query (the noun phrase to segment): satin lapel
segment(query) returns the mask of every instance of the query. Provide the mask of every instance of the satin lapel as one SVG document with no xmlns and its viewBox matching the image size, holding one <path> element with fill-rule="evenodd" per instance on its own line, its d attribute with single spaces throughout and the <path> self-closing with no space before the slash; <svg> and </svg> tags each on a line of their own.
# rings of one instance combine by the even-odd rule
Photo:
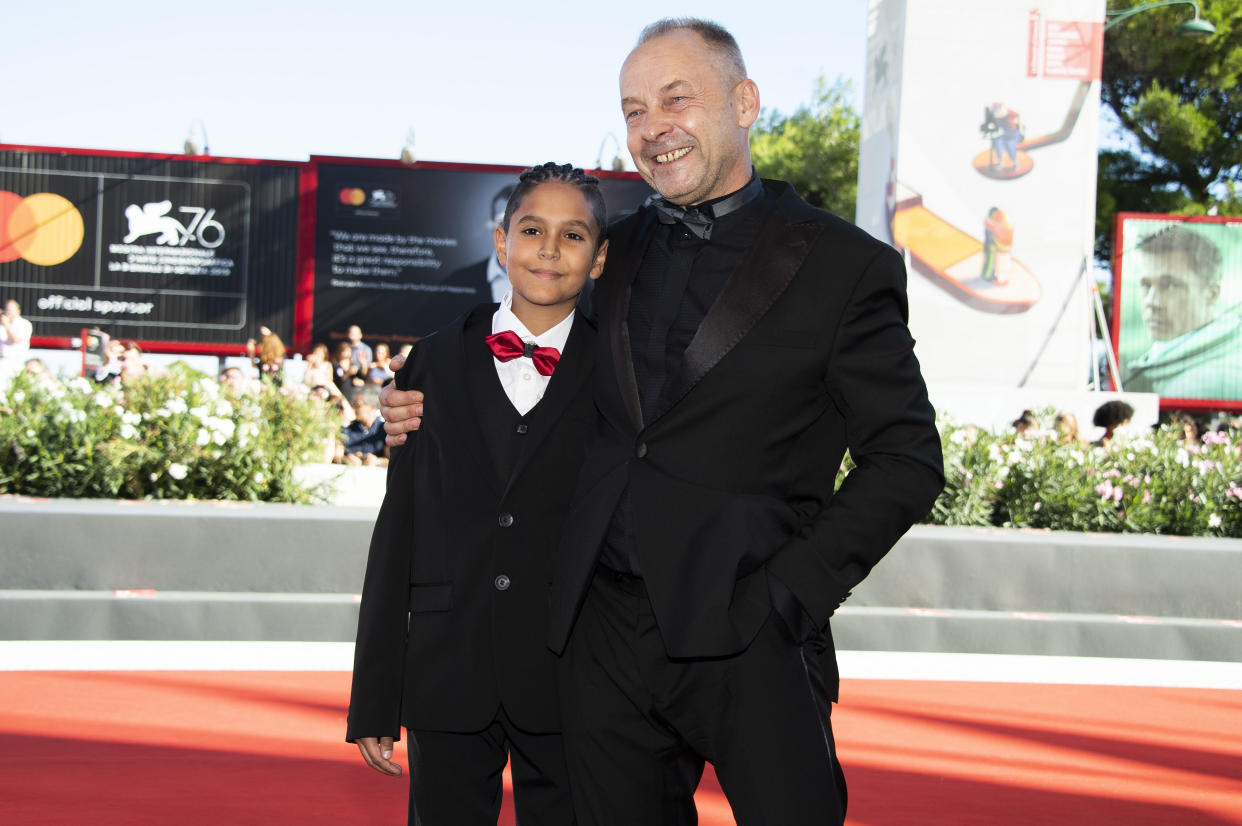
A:
<svg viewBox="0 0 1242 826">
<path fill-rule="evenodd" d="M 652 237 L 652 231 L 656 218 L 655 210 L 648 207 L 638 219 L 630 237 L 617 239 L 628 248 L 618 267 L 607 269 L 603 278 L 612 279 L 601 320 L 601 334 L 607 335 L 611 352 L 613 369 L 619 383 L 618 389 L 633 424 L 635 432 L 641 431 L 643 424 L 640 396 L 636 381 L 628 324 L 628 314 L 633 283 Z M 608 285 L 602 278 L 596 289 Z"/>
<path fill-rule="evenodd" d="M 790 223 L 790 215 L 782 206 L 788 203 L 787 197 L 781 200 L 766 220 L 756 239 L 726 283 L 722 293 L 712 306 L 686 350 L 676 388 L 670 403 L 670 407 L 683 397 L 746 335 L 784 292 L 806 259 L 816 238 L 823 232 L 823 226 L 817 222 Z"/>
<path fill-rule="evenodd" d="M 496 430 L 491 424 L 495 416 L 508 412 L 496 407 L 500 404 L 509 404 L 506 394 L 500 386 L 490 352 L 482 340 L 490 329 L 490 313 L 482 317 L 472 313 L 463 328 L 458 328 L 459 340 L 453 349 L 454 357 L 459 361 L 456 372 L 445 372 L 463 378 L 445 389 L 452 397 L 452 404 L 448 409 L 461 441 L 468 449 L 476 467 L 482 471 L 479 476 L 484 479 L 494 494 L 503 490 L 504 479 L 489 448 L 488 434 Z"/>
<path fill-rule="evenodd" d="M 503 495 L 507 496 L 511 487 L 521 475 L 540 444 L 553 432 L 559 419 L 570 406 L 578 393 L 589 392 L 583 387 L 590 377 L 595 355 L 595 341 L 589 330 L 589 321 L 580 316 L 575 319 L 565 348 L 541 400 L 524 418 L 529 429 L 504 488 Z"/>
</svg>

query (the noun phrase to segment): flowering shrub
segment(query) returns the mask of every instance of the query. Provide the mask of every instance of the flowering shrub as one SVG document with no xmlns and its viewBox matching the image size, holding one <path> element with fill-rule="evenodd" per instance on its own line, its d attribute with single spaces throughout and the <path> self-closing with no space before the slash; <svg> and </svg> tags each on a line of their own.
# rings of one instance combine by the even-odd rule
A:
<svg viewBox="0 0 1242 826">
<path fill-rule="evenodd" d="M 176 367 L 166 375 L 139 378 L 120 386 L 100 386 L 78 377 L 67 382 L 40 381 L 21 373 L 0 396 L 0 493 L 69 498 L 198 499 L 310 502 L 314 494 L 293 481 L 294 466 L 318 459 L 330 429 L 319 400 L 265 385 L 254 395 L 234 396 L 215 381 L 191 370 Z"/>
<path fill-rule="evenodd" d="M 998 435 L 943 420 L 940 424 L 945 461 L 946 487 L 926 521 L 935 524 L 1044 528 L 1062 530 L 1242 537 L 1242 435 L 1237 432 L 1208 432 L 1200 442 L 1185 444 L 1181 428 L 1163 428 L 1141 435 L 1120 433 L 1109 448 L 1075 443 L 1056 443 L 1051 437 L 1021 438 L 1012 433 Z"/>
</svg>

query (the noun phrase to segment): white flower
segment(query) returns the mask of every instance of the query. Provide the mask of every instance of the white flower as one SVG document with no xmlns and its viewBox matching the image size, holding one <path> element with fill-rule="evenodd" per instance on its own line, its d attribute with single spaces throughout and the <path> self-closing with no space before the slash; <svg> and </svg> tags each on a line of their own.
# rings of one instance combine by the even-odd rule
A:
<svg viewBox="0 0 1242 826">
<path fill-rule="evenodd" d="M 1179 448 L 1175 455 L 1175 462 L 1183 467 L 1188 467 L 1190 463 L 1189 452 L 1184 448 Z"/>
<path fill-rule="evenodd" d="M 187 412 L 188 406 L 182 397 L 174 397 L 167 400 L 163 407 L 168 410 L 170 414 L 179 414 Z"/>
<path fill-rule="evenodd" d="M 26 394 L 22 391 L 15 391 L 12 396 L 14 403 L 20 404 L 25 400 Z"/>
<path fill-rule="evenodd" d="M 127 423 L 122 425 L 119 431 L 119 434 L 122 439 L 129 440 L 134 440 L 137 436 L 137 430 L 132 426 Z"/>
<path fill-rule="evenodd" d="M 211 441 L 211 436 L 206 429 L 199 428 L 196 438 L 196 445 L 199 447 L 203 447 Z"/>
<path fill-rule="evenodd" d="M 257 484 L 261 485 L 265 480 L 264 474 L 260 472 L 256 472 L 253 477 L 253 481 Z"/>
<path fill-rule="evenodd" d="M 152 472 L 149 476 L 150 481 L 155 482 L 158 478 L 158 474 Z"/>
<path fill-rule="evenodd" d="M 198 406 L 188 409 L 188 412 L 195 417 L 201 420 L 205 420 L 209 416 L 209 412 L 206 406 Z"/>
<path fill-rule="evenodd" d="M 33 429 L 28 429 L 24 432 L 27 438 L 34 438 L 36 434 Z"/>
<path fill-rule="evenodd" d="M 113 406 L 113 399 L 107 393 L 101 392 L 97 392 L 92 397 L 93 403 L 99 407 L 106 407 Z M 114 407 L 119 409 L 119 404 Z"/>
<path fill-rule="evenodd" d="M 136 425 L 142 422 L 142 416 L 136 413 L 130 412 L 124 412 L 121 417 L 122 422 L 129 425 Z"/>
<path fill-rule="evenodd" d="M 1221 517 L 1217 514 L 1214 513 L 1209 516 L 1208 523 L 1209 528 L 1217 528 L 1221 526 L 1222 522 Z"/>
<path fill-rule="evenodd" d="M 76 376 L 68 382 L 68 387 L 77 392 L 83 394 L 89 393 L 93 388 L 92 383 L 82 376 Z"/>
<path fill-rule="evenodd" d="M 229 417 L 233 412 L 233 408 L 229 401 L 225 399 L 223 399 L 216 403 L 215 412 L 216 417 Z"/>
<path fill-rule="evenodd" d="M 188 468 L 184 464 L 174 463 L 169 465 L 167 472 L 169 476 L 177 480 L 184 480 L 188 472 Z"/>
</svg>

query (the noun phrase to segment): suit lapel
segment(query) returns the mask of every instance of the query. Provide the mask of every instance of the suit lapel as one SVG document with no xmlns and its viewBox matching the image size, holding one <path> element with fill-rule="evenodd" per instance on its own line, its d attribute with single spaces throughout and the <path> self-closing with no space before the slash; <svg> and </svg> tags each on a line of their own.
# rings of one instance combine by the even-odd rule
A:
<svg viewBox="0 0 1242 826">
<path fill-rule="evenodd" d="M 635 219 L 632 232 L 617 239 L 617 247 L 625 246 L 630 248 L 625 256 L 618 256 L 619 266 L 608 269 L 597 288 L 607 287 L 607 299 L 600 314 L 601 334 L 607 334 L 613 369 L 618 381 L 618 389 L 636 433 L 643 428 L 641 401 L 635 375 L 628 323 L 628 316 L 632 286 L 651 239 L 657 212 L 652 208 L 645 208 Z"/>
<path fill-rule="evenodd" d="M 499 493 L 504 485 L 503 473 L 497 463 L 499 455 L 491 446 L 490 435 L 499 431 L 494 424 L 495 417 L 505 415 L 509 411 L 500 406 L 509 404 L 495 371 L 490 352 L 482 340 L 490 330 L 489 322 L 496 305 L 489 305 L 490 312 L 478 312 L 471 314 L 463 327 L 455 328 L 460 338 L 456 347 L 451 348 L 457 363 L 455 371 L 446 374 L 464 377 L 463 381 L 452 382 L 448 391 L 454 398 L 454 406 L 448 409 L 458 411 L 453 417 L 460 435 L 475 461 L 475 466 L 487 471 L 479 475 L 486 481 L 493 493 Z"/>
<path fill-rule="evenodd" d="M 794 222 L 792 206 L 799 203 L 791 188 L 781 194 L 780 200 L 764 222 L 757 237 L 727 281 L 721 294 L 711 307 L 685 352 L 676 387 L 669 403 L 669 408 L 686 395 L 756 324 L 784 292 L 807 258 L 815 240 L 824 229 L 819 222 Z"/>
</svg>

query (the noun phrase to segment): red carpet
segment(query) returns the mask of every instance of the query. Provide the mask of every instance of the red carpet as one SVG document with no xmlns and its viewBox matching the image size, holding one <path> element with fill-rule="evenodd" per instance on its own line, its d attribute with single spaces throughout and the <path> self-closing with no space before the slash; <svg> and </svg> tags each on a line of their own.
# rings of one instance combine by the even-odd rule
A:
<svg viewBox="0 0 1242 826">
<path fill-rule="evenodd" d="M 354 747 L 342 741 L 349 675 L 334 672 L 26 672 L 0 672 L 0 823 L 209 826 L 304 824 L 376 826 L 404 823 L 406 780 L 385 778 L 364 767 Z M 850 787 L 852 826 L 1027 824 L 1242 824 L 1242 692 L 1225 690 L 862 680 L 846 680 L 834 721 Z M 702 826 L 733 823 L 710 769 L 698 796 Z M 502 823 L 514 823 L 507 801 Z"/>
</svg>

